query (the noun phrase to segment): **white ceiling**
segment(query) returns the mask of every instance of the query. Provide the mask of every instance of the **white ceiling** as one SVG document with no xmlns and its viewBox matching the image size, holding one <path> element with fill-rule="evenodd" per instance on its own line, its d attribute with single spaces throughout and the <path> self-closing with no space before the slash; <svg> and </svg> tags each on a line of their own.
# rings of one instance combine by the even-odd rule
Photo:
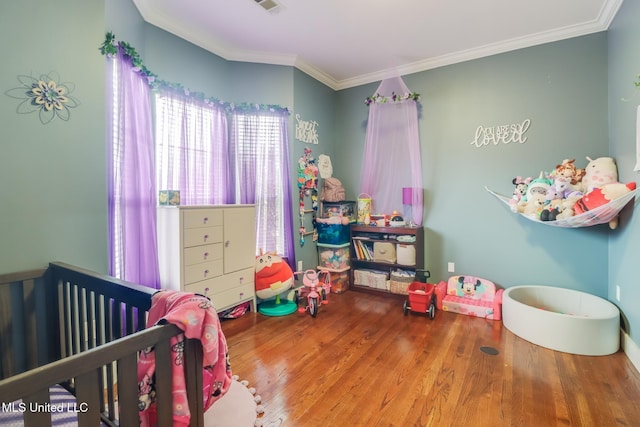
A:
<svg viewBox="0 0 640 427">
<path fill-rule="evenodd" d="M 392 75 L 403 75 L 512 50 L 607 30 L 623 0 L 275 0 L 280 6 L 268 12 L 254 0 L 133 0 L 145 21 L 229 60 L 294 66 L 332 88 L 337 90 L 381 80 Z"/>
</svg>

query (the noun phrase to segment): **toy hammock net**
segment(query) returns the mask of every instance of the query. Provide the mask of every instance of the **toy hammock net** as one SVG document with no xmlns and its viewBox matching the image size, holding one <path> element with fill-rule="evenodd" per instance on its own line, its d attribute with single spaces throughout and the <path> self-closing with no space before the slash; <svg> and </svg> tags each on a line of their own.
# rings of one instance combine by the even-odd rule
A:
<svg viewBox="0 0 640 427">
<path fill-rule="evenodd" d="M 555 227 L 572 228 L 586 227 L 601 224 L 607 223 L 616 218 L 620 211 L 626 206 L 628 202 L 634 198 L 640 189 L 638 188 L 615 199 L 606 204 L 580 214 L 570 217 L 552 221 L 541 221 L 537 216 L 531 216 L 521 213 L 518 214 L 532 221 Z M 510 197 L 497 193 L 485 186 L 485 189 L 505 204 L 511 210 Z"/>
</svg>

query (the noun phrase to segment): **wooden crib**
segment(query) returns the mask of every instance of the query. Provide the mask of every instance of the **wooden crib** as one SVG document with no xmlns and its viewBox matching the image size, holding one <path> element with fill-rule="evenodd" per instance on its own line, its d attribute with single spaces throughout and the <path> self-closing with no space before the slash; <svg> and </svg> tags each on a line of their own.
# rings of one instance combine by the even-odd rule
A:
<svg viewBox="0 0 640 427">
<path fill-rule="evenodd" d="M 157 372 L 171 372 L 170 339 L 181 332 L 177 326 L 169 324 L 146 329 L 146 317 L 154 290 L 62 263 L 51 263 L 46 269 L 0 275 L 0 412 L 19 411 L 26 427 L 52 426 L 52 413 L 59 408 L 51 406 L 50 387 L 59 384 L 75 396 L 77 404 L 64 409 L 76 411 L 78 426 L 139 426 L 138 404 L 137 357 L 139 351 L 155 345 Z M 203 426 L 202 353 L 199 340 L 190 339 L 185 342 L 184 361 L 192 426 Z M 158 426 L 172 426 L 172 392 L 171 375 L 156 375 L 156 390 Z M 11 403 L 20 399 L 22 405 Z"/>
</svg>

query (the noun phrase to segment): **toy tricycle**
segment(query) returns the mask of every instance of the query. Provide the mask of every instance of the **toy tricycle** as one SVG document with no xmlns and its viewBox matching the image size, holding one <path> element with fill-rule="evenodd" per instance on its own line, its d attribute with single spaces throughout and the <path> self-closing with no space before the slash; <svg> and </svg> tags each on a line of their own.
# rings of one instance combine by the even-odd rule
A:
<svg viewBox="0 0 640 427">
<path fill-rule="evenodd" d="M 308 311 L 312 317 L 316 317 L 317 315 L 320 304 L 328 304 L 328 294 L 329 296 L 331 286 L 330 281 L 330 273 L 326 271 L 307 270 L 303 272 L 296 272 L 293 274 L 303 274 L 302 280 L 303 286 L 295 291 L 295 301 L 297 305 L 300 299 L 306 299 L 306 306 L 297 309 L 301 313 Z M 325 280 L 321 284 L 319 277 L 321 273 L 325 273 Z"/>
</svg>

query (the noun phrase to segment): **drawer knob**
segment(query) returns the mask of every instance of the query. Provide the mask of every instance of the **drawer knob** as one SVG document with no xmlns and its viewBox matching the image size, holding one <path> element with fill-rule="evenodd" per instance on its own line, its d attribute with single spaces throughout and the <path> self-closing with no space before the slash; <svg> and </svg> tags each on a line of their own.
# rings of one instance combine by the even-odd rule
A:
<svg viewBox="0 0 640 427">
<path fill-rule="evenodd" d="M 206 224 L 208 221 L 208 217 L 204 217 L 203 219 L 203 223 Z"/>
<path fill-rule="evenodd" d="M 207 259 L 208 255 L 209 255 L 208 252 L 206 252 L 203 254 L 203 258 L 206 259 Z"/>
<path fill-rule="evenodd" d="M 209 238 L 208 234 L 206 234 L 203 236 L 203 240 L 206 241 L 207 241 L 208 237 Z"/>
<path fill-rule="evenodd" d="M 204 276 L 206 277 L 208 275 L 209 271 L 207 268 L 205 271 L 204 269 Z"/>
<path fill-rule="evenodd" d="M 206 287 L 204 290 L 204 294 L 206 297 L 209 291 L 209 287 Z"/>
<path fill-rule="evenodd" d="M 244 292 L 240 292 L 239 296 L 241 297 L 239 298 L 243 298 L 244 296 Z"/>
<path fill-rule="evenodd" d="M 230 242 L 231 241 L 227 240 L 225 242 L 225 247 L 229 247 L 230 246 Z"/>
<path fill-rule="evenodd" d="M 242 284 L 244 280 L 244 277 L 240 277 L 239 280 L 240 283 Z"/>
</svg>

